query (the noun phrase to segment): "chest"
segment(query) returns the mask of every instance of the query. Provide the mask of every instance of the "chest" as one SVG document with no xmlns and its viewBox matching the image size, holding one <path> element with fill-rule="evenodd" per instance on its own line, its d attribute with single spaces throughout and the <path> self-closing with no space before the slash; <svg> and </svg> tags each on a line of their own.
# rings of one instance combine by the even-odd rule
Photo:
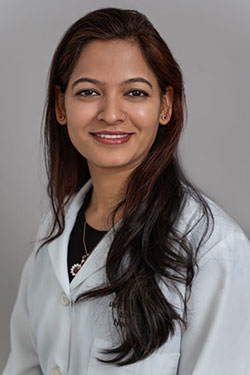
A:
<svg viewBox="0 0 250 375">
<path fill-rule="evenodd" d="M 176 374 L 179 358 L 181 333 L 178 327 L 174 336 L 151 356 L 142 361 L 122 367 L 100 363 L 96 358 L 109 358 L 100 352 L 105 349 L 117 346 L 121 342 L 117 331 L 115 318 L 112 314 L 112 296 L 75 303 L 77 296 L 87 290 L 100 285 L 105 279 L 104 267 L 97 269 L 93 267 L 93 273 L 88 270 L 88 277 L 84 278 L 84 270 L 67 294 L 62 287 L 57 277 L 49 256 L 45 254 L 37 259 L 30 284 L 28 302 L 30 317 L 31 334 L 34 345 L 38 353 L 42 369 L 45 374 L 49 374 L 54 367 L 58 366 L 63 374 L 109 375 L 115 374 L 119 375 L 132 374 Z M 94 260 L 90 257 L 87 262 L 89 268 Z M 178 303 L 176 297 L 172 296 L 173 302 Z"/>
</svg>

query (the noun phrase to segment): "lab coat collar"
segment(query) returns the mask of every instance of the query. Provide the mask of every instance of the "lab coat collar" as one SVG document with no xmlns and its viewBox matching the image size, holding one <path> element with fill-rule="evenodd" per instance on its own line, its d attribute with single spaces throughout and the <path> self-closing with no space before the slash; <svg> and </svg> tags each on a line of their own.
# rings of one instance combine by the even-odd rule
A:
<svg viewBox="0 0 250 375">
<path fill-rule="evenodd" d="M 78 212 L 88 191 L 92 185 L 91 179 L 89 179 L 72 199 L 65 211 L 65 228 L 62 234 L 57 238 L 48 244 L 48 250 L 49 254 L 55 274 L 62 288 L 68 297 L 70 298 L 71 291 L 80 284 L 86 281 L 86 289 L 96 286 L 96 274 L 102 267 L 104 270 L 108 251 L 113 239 L 114 230 L 120 223 L 120 221 L 106 234 L 89 257 L 84 265 L 79 271 L 70 284 L 69 282 L 67 261 L 68 243 L 70 234 L 73 228 L 76 218 Z M 102 282 L 105 280 L 99 280 Z"/>
</svg>

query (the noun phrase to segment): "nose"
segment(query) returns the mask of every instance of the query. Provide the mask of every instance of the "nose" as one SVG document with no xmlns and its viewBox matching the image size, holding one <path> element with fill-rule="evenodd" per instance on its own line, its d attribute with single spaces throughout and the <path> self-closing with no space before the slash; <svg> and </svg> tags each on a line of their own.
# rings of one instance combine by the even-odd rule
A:
<svg viewBox="0 0 250 375">
<path fill-rule="evenodd" d="M 102 102 L 101 105 L 98 115 L 98 120 L 102 120 L 106 122 L 107 124 L 114 125 L 123 122 L 126 118 L 125 112 L 124 111 L 122 107 L 121 98 L 114 94 L 105 97 Z"/>
</svg>

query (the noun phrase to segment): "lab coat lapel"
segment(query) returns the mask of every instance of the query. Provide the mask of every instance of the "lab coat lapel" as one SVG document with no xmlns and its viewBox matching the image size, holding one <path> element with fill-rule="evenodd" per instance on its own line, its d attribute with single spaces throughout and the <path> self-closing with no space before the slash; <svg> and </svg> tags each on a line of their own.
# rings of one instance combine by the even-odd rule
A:
<svg viewBox="0 0 250 375">
<path fill-rule="evenodd" d="M 74 225 L 77 214 L 80 208 L 85 196 L 87 192 L 91 186 L 91 179 L 89 179 L 83 187 L 79 191 L 72 200 L 67 207 L 65 211 L 65 228 L 62 234 L 57 238 L 48 244 L 48 250 L 49 254 L 55 274 L 62 288 L 69 298 L 70 296 L 70 288 L 68 275 L 67 262 L 67 257 L 68 245 L 69 237 Z"/>
</svg>

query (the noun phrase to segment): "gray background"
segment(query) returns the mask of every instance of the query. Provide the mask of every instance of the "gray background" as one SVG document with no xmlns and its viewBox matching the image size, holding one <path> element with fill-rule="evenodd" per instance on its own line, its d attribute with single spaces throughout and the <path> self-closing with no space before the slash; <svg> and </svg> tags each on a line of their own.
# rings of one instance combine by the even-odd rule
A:
<svg viewBox="0 0 250 375">
<path fill-rule="evenodd" d="M 249 110 L 250 106 L 249 96 L 250 78 L 249 74 L 250 58 L 250 0 L 165 1 L 101 1 L 53 0 L 49 1 L 27 0 L 0 0 L 0 12 L 1 74 L 0 95 L 1 133 L 0 144 L 1 246 L 0 282 L 1 288 L 0 352 L 0 371 L 3 367 L 9 350 L 9 317 L 15 298 L 23 264 L 31 250 L 42 207 L 46 203 L 43 161 L 40 145 L 40 126 L 45 96 L 48 67 L 54 50 L 61 36 L 68 26 L 87 12 L 94 9 L 109 6 L 138 9 L 146 14 L 166 40 L 182 68 L 185 80 L 188 109 L 188 122 L 180 147 L 184 167 L 191 179 L 214 199 L 241 224 L 246 233 L 250 236 L 249 212 L 250 162 L 249 142 L 250 138 Z"/>
</svg>

